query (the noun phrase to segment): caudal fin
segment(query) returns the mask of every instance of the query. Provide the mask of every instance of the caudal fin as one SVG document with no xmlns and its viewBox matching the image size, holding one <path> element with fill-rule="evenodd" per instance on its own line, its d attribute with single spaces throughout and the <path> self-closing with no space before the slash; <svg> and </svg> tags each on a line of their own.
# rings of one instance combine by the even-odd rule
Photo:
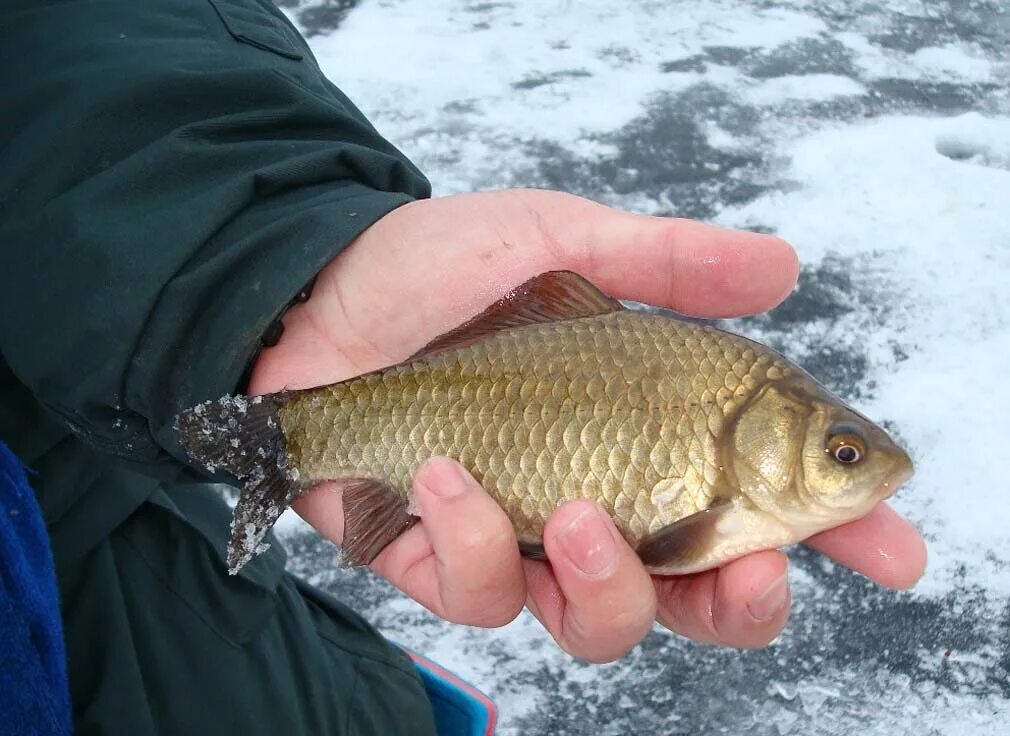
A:
<svg viewBox="0 0 1010 736">
<path fill-rule="evenodd" d="M 211 472 L 225 470 L 242 482 L 242 491 L 233 516 L 227 562 L 230 574 L 236 574 L 252 557 L 268 548 L 262 540 L 289 504 L 307 489 L 307 484 L 299 481 L 297 469 L 288 467 L 285 440 L 277 413 L 287 398 L 282 394 L 259 397 L 228 396 L 198 405 L 179 414 L 176 424 L 182 443 L 190 457 Z"/>
</svg>

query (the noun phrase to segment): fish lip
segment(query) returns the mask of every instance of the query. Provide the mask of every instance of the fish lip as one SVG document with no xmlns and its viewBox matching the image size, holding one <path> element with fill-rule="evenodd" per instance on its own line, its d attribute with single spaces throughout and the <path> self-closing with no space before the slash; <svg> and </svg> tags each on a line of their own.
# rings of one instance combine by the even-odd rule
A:
<svg viewBox="0 0 1010 736">
<path fill-rule="evenodd" d="M 883 485 L 884 498 L 888 498 L 895 494 L 899 487 L 909 480 L 914 474 L 914 465 L 909 455 L 902 450 L 895 468 L 890 474 Z"/>
</svg>

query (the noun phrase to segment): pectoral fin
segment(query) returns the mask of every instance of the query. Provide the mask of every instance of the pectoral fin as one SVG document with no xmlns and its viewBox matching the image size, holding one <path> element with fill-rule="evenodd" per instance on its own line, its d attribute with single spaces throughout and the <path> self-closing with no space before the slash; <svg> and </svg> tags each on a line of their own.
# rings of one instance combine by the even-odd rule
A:
<svg viewBox="0 0 1010 736">
<path fill-rule="evenodd" d="M 407 502 L 394 488 L 384 481 L 371 478 L 343 481 L 344 533 L 342 547 L 346 561 L 352 565 L 369 565 L 381 551 L 401 534 L 415 524 L 420 518 L 407 512 Z"/>
<path fill-rule="evenodd" d="M 708 508 L 679 520 L 663 528 L 643 539 L 639 544 L 636 551 L 644 564 L 651 569 L 666 571 L 693 567 L 709 552 L 716 537 L 716 526 L 721 517 L 732 508 L 732 503 L 724 500 L 716 502 Z"/>
<path fill-rule="evenodd" d="M 526 542 L 520 539 L 518 544 L 521 556 L 531 559 L 538 560 L 549 560 L 542 542 Z"/>
</svg>

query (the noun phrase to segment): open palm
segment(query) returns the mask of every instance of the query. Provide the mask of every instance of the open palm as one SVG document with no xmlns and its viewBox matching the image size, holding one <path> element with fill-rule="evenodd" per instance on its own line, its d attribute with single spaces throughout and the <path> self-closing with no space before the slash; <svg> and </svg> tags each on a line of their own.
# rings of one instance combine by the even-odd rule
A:
<svg viewBox="0 0 1010 736">
<path fill-rule="evenodd" d="M 709 317 L 737 316 L 767 310 L 787 296 L 797 278 L 797 259 L 791 247 L 776 237 L 722 229 L 690 221 L 629 215 L 563 193 L 513 190 L 418 201 L 393 211 L 373 225 L 319 274 L 311 299 L 289 311 L 282 340 L 259 357 L 249 389 L 255 394 L 327 384 L 399 362 L 436 336 L 466 320 L 533 275 L 560 268 L 578 272 L 614 296 L 668 307 L 683 313 Z M 483 626 L 505 625 L 527 605 L 565 650 L 578 657 L 601 662 L 618 658 L 645 636 L 656 619 L 674 631 L 697 640 L 742 647 L 763 646 L 780 633 L 790 610 L 785 556 L 778 550 L 756 553 L 705 573 L 678 577 L 650 577 L 608 517 L 589 501 L 573 501 L 557 509 L 547 524 L 543 541 L 551 563 L 520 559 L 512 527 L 504 513 L 461 466 L 447 459 L 432 459 L 416 473 L 413 490 L 422 520 L 378 555 L 371 568 L 439 616 L 460 623 Z M 923 574 L 926 547 L 915 529 L 884 504 L 865 518 L 807 540 L 811 546 L 886 586 L 907 588 Z M 295 502 L 295 509 L 321 533 L 339 545 L 344 531 L 340 486 L 328 482 Z"/>
</svg>

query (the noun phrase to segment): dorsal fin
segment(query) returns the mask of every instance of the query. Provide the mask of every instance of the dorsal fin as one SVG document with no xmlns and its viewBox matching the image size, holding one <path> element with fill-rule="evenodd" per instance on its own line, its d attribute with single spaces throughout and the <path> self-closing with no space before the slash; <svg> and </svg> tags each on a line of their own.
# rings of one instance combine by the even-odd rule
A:
<svg viewBox="0 0 1010 736">
<path fill-rule="evenodd" d="M 608 296 L 580 275 L 570 271 L 550 271 L 533 277 L 490 306 L 485 311 L 433 340 L 410 358 L 416 359 L 449 349 L 463 347 L 499 331 L 530 324 L 560 321 L 605 314 L 622 310 L 623 306 L 618 300 Z"/>
</svg>

